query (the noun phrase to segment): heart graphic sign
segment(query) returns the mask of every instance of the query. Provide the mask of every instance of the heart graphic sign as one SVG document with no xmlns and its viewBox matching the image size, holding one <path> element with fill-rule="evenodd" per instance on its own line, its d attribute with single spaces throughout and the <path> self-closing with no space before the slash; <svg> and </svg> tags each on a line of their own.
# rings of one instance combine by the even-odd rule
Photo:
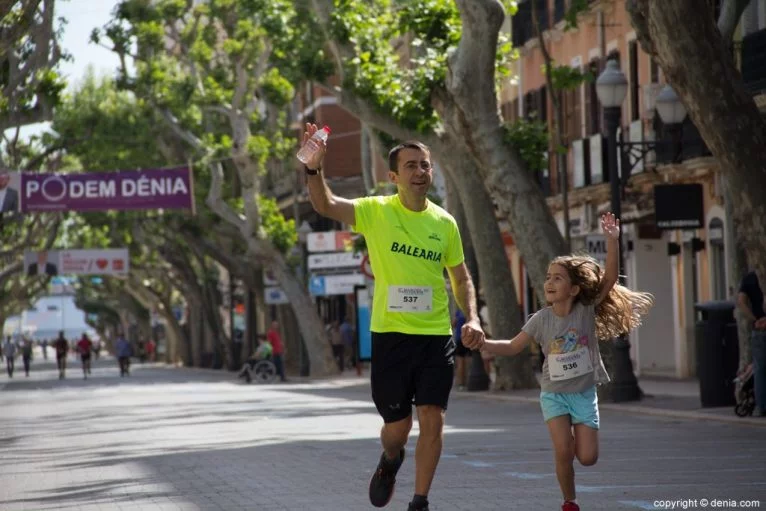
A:
<svg viewBox="0 0 766 511">
<path fill-rule="evenodd" d="M 129 254 L 127 248 L 119 248 L 115 249 L 88 249 L 66 250 L 54 250 L 39 254 L 32 251 L 25 252 L 25 271 L 30 272 L 38 267 L 41 260 L 45 260 L 45 271 L 53 275 L 92 275 L 119 276 L 126 275 L 129 270 Z"/>
</svg>

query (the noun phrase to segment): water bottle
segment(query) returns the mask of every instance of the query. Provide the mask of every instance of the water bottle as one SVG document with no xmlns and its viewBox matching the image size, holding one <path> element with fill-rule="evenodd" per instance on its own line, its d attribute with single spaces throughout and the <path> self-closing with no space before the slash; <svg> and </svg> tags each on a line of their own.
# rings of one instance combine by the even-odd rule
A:
<svg viewBox="0 0 766 511">
<path fill-rule="evenodd" d="M 331 131 L 329 126 L 325 125 L 313 135 L 297 153 L 297 158 L 305 165 L 319 148 L 317 141 L 319 140 L 326 141 Z"/>
</svg>

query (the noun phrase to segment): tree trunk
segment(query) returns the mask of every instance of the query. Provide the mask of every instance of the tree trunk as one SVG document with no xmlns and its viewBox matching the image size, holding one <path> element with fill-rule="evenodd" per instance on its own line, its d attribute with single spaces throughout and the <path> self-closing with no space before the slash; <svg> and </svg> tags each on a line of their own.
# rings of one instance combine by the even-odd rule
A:
<svg viewBox="0 0 766 511">
<path fill-rule="evenodd" d="M 180 325 L 173 312 L 172 305 L 169 299 L 163 301 L 160 309 L 160 313 L 165 321 L 166 327 L 166 347 L 167 359 L 174 365 L 181 361 L 188 366 L 190 362 L 187 356 L 189 352 L 190 340 L 184 333 Z"/>
<path fill-rule="evenodd" d="M 571 251 L 570 219 L 568 194 L 569 190 L 569 179 L 567 165 L 567 154 L 564 149 L 562 91 L 554 86 L 553 79 L 553 70 L 554 62 L 546 45 L 544 33 L 540 28 L 536 2 L 531 2 L 533 21 L 537 35 L 537 39 L 543 56 L 546 84 L 546 88 L 554 114 L 552 149 L 556 159 L 556 165 L 562 197 L 562 208 L 564 228 L 564 235 L 566 250 Z"/>
<path fill-rule="evenodd" d="M 456 0 L 461 13 L 463 30 L 458 49 L 449 56 L 446 89 L 435 90 L 432 95 L 433 104 L 449 137 L 443 140 L 476 161 L 485 186 L 503 216 L 508 220 L 509 228 L 537 288 L 541 292 L 549 261 L 566 251 L 566 246 L 539 187 L 513 147 L 507 143 L 498 110 L 495 82 L 495 72 L 498 35 L 505 18 L 505 12 L 499 0 Z M 436 137 L 416 133 L 402 126 L 395 120 L 349 90 L 327 85 L 327 89 L 333 91 L 340 104 L 369 126 L 402 140 L 414 138 L 436 147 L 431 141 Z M 335 61 L 337 76 L 344 77 L 343 60 L 356 58 L 355 49 L 344 41 L 330 39 L 329 49 Z M 332 0 L 312 0 L 312 6 L 328 37 L 332 35 L 331 14 L 334 8 Z"/>
<path fill-rule="evenodd" d="M 230 370 L 234 370 L 229 340 L 224 328 L 221 316 L 222 302 L 221 294 L 218 288 L 219 281 L 210 278 L 206 278 L 202 289 L 204 294 L 203 305 L 204 317 L 212 338 L 214 350 L 221 364 L 226 368 Z"/>
<path fill-rule="evenodd" d="M 641 0 L 627 0 L 626 5 L 639 39 L 645 51 L 655 57 L 669 82 L 680 98 L 707 145 L 717 160 L 731 190 L 733 211 L 746 252 L 749 266 L 756 271 L 761 282 L 766 282 L 766 207 L 766 168 L 762 165 L 766 158 L 766 124 L 750 94 L 746 90 L 732 57 L 714 23 L 712 12 L 707 4 L 692 0 L 675 0 L 668 2 Z"/>
<path fill-rule="evenodd" d="M 747 256 L 738 234 L 740 227 L 734 220 L 734 198 L 727 183 L 724 183 L 724 204 L 726 216 L 725 229 L 725 243 L 730 249 L 730 256 L 728 260 L 728 271 L 733 284 L 733 292 L 726 294 L 736 302 L 740 283 L 748 270 L 747 263 Z M 752 360 L 750 337 L 752 329 L 752 324 L 743 314 L 738 307 L 735 307 L 734 316 L 737 325 L 739 352 L 739 359 L 738 370 L 742 371 Z"/>
<path fill-rule="evenodd" d="M 449 56 L 445 90 L 435 92 L 434 101 L 446 129 L 477 162 L 484 182 L 502 215 L 507 218 L 510 231 L 538 290 L 541 291 L 549 261 L 567 251 L 564 240 L 558 229 L 540 188 L 514 148 L 507 143 L 498 108 L 495 81 L 496 51 L 499 31 L 506 15 L 498 0 L 457 0 L 463 23 L 463 30 L 457 50 Z"/>
<path fill-rule="evenodd" d="M 361 158 L 362 166 L 361 170 L 365 191 L 368 192 L 375 187 L 375 179 L 373 169 L 373 164 L 374 158 L 372 138 L 375 136 L 371 131 L 369 127 L 362 123 L 361 136 Z"/>
<path fill-rule="evenodd" d="M 242 360 L 247 360 L 254 350 L 257 342 L 258 329 L 257 318 L 258 303 L 257 296 L 263 296 L 263 294 L 256 294 L 256 291 L 248 287 L 247 290 L 245 306 L 245 332 L 243 344 Z"/>
<path fill-rule="evenodd" d="M 330 375 L 332 358 L 330 349 L 324 345 L 322 337 L 318 332 L 323 331 L 320 319 L 305 285 L 299 281 L 288 266 L 285 256 L 278 252 L 270 241 L 257 236 L 257 224 L 252 220 L 257 213 L 256 201 L 246 198 L 256 193 L 254 176 L 240 169 L 240 177 L 247 216 L 246 222 L 222 200 L 223 171 L 219 164 L 211 167 L 212 183 L 207 202 L 211 209 L 232 226 L 236 227 L 247 247 L 247 257 L 256 261 L 261 265 L 273 268 L 282 289 L 287 296 L 294 311 L 307 350 L 313 376 L 320 377 Z"/>
<path fill-rule="evenodd" d="M 289 298 L 298 326 L 301 335 L 304 340 L 309 362 L 311 376 L 328 376 L 336 373 L 332 353 L 331 346 L 326 342 L 324 326 L 316 310 L 315 304 L 307 292 L 304 285 L 299 281 L 285 262 L 284 258 L 280 258 L 273 267 L 281 287 Z"/>
<path fill-rule="evenodd" d="M 490 330 L 494 338 L 506 339 L 515 336 L 522 328 L 522 315 L 515 290 L 515 285 L 491 199 L 477 171 L 475 162 L 460 151 L 449 151 L 449 144 L 445 144 L 441 151 L 448 151 L 443 159 L 446 177 L 459 201 L 459 211 L 464 214 L 468 229 L 461 230 L 463 237 L 470 238 L 470 248 L 475 254 L 480 280 L 476 284 L 478 294 L 480 282 L 484 283 L 481 288 L 489 313 Z M 538 384 L 529 359 L 529 349 L 514 357 L 498 357 L 495 388 L 501 390 L 537 388 Z"/>
<path fill-rule="evenodd" d="M 204 348 L 204 336 L 201 319 L 202 318 L 201 307 L 197 299 L 191 298 L 187 298 L 188 308 L 188 314 L 187 323 L 189 326 L 192 357 L 192 365 L 195 367 L 202 367 Z"/>
</svg>

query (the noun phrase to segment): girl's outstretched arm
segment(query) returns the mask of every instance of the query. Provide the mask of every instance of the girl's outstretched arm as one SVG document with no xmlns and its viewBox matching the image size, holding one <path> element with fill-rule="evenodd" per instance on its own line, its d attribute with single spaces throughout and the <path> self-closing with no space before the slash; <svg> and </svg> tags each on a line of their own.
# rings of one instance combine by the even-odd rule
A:
<svg viewBox="0 0 766 511">
<path fill-rule="evenodd" d="M 522 330 L 517 336 L 510 340 L 485 340 L 482 350 L 495 355 L 504 356 L 513 356 L 521 353 L 533 338 L 528 334 Z"/>
<path fill-rule="evenodd" d="M 618 280 L 619 274 L 619 254 L 620 248 L 619 244 L 620 228 L 620 221 L 610 212 L 602 214 L 601 221 L 601 227 L 607 238 L 607 251 L 606 266 L 599 293 L 595 304 L 601 303 L 611 290 Z"/>
</svg>

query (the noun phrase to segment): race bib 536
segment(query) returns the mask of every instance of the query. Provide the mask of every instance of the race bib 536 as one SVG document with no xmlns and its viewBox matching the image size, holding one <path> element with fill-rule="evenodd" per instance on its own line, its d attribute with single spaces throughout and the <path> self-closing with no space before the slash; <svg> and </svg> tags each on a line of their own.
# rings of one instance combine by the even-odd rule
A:
<svg viewBox="0 0 766 511">
<path fill-rule="evenodd" d="M 567 380 L 593 371 L 590 355 L 590 351 L 586 348 L 581 348 L 576 351 L 562 354 L 550 354 L 548 358 L 548 365 L 550 380 L 555 381 Z"/>
</svg>

